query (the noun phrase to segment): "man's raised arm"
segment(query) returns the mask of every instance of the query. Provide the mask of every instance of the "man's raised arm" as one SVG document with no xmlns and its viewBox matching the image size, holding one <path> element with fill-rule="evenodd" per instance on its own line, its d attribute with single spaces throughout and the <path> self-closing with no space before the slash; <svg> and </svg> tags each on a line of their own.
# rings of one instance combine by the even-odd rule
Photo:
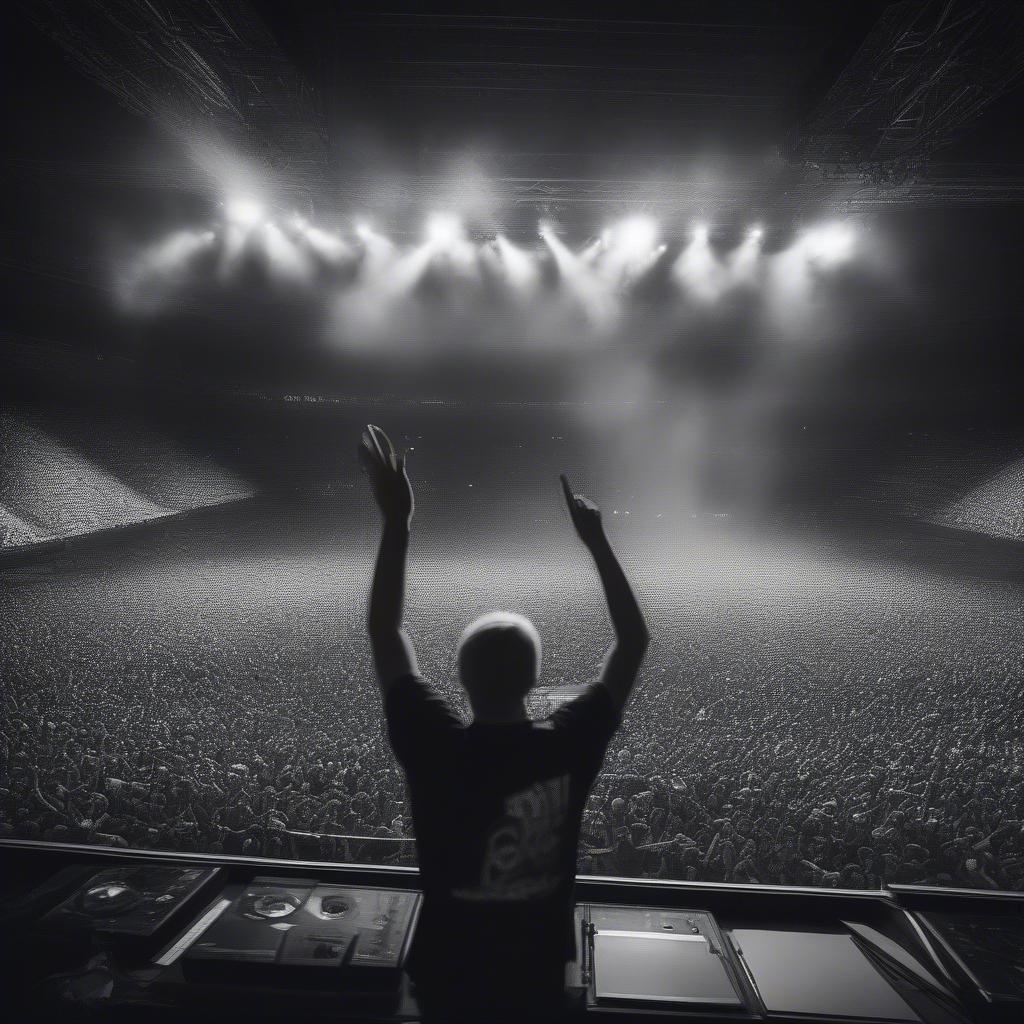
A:
<svg viewBox="0 0 1024 1024">
<path fill-rule="evenodd" d="M 402 627 L 407 549 L 414 506 L 412 490 L 405 467 L 405 457 L 397 455 L 388 437 L 379 427 L 368 425 L 362 435 L 359 451 L 361 462 L 369 477 L 374 494 L 383 516 L 384 525 L 371 588 L 367 625 L 379 684 L 384 694 L 396 680 L 410 673 L 419 674 L 414 648 Z"/>
<path fill-rule="evenodd" d="M 607 652 L 599 682 L 607 688 L 620 711 L 627 702 L 649 642 L 649 635 L 645 620 L 622 568 L 606 537 L 598 508 L 589 498 L 572 493 L 567 477 L 563 473 L 561 480 L 572 521 L 577 533 L 592 555 L 604 589 L 615 638 Z"/>
</svg>

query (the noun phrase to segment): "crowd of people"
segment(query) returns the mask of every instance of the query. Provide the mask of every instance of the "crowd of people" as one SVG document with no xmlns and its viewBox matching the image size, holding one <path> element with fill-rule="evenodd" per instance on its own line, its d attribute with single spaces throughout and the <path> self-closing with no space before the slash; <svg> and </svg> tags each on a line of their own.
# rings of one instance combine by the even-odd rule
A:
<svg viewBox="0 0 1024 1024">
<path fill-rule="evenodd" d="M 750 678 L 738 678 L 733 664 L 710 701 L 701 682 L 703 670 L 714 671 L 695 649 L 680 664 L 652 668 L 665 685 L 641 690 L 586 810 L 580 871 L 597 874 L 873 889 L 892 882 L 1013 889 L 1024 886 L 1024 755 L 1021 709 L 1007 703 L 1007 689 L 1020 672 L 978 680 L 952 670 L 943 678 L 898 670 L 888 679 L 835 671 L 824 686 L 809 675 L 776 679 L 750 659 Z M 639 725 L 645 719 L 661 723 L 654 731 Z"/>
<path fill-rule="evenodd" d="M 949 591 L 947 604 L 896 604 L 865 622 L 825 624 L 808 615 L 690 616 L 666 603 L 651 621 L 653 640 L 639 683 L 586 808 L 578 867 L 587 874 L 874 889 L 890 881 L 1024 890 L 1024 647 L 1019 636 L 1021 596 L 1008 587 L 991 593 Z M 306 565 L 302 579 L 284 582 L 273 566 L 179 564 L 178 558 L 0 586 L 0 659 L 4 708 L 0 730 L 0 834 L 19 838 L 161 849 L 395 864 L 415 863 L 415 850 L 402 778 L 387 743 L 363 630 L 365 591 L 347 582 L 331 586 L 322 566 Z M 554 600 L 528 609 L 547 644 L 544 682 L 573 685 L 594 677 L 608 634 L 597 595 L 575 614 Z M 472 613 L 450 600 L 431 622 L 429 594 L 410 600 L 409 617 L 424 673 L 458 703 L 453 637 Z"/>
</svg>

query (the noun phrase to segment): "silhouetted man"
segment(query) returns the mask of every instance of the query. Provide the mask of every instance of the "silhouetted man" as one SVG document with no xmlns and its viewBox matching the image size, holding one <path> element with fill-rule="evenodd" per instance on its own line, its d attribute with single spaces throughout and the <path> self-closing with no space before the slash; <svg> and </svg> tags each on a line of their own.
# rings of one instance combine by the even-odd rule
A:
<svg viewBox="0 0 1024 1024">
<path fill-rule="evenodd" d="M 491 612 L 466 627 L 458 646 L 459 674 L 474 714 L 466 726 L 419 675 L 415 652 L 402 627 L 405 566 L 414 502 L 403 456 L 397 455 L 384 432 L 371 425 L 363 432 L 360 453 L 385 521 L 371 592 L 368 628 L 392 746 L 406 773 L 425 897 L 409 966 L 425 1009 L 437 1019 L 491 1020 L 500 1015 L 533 1017 L 556 1012 L 563 997 L 565 963 L 574 953 L 572 914 L 576 853 L 584 804 L 635 680 L 648 643 L 647 628 L 627 580 L 605 536 L 598 508 L 585 497 L 573 494 L 564 474 L 561 479 L 573 525 L 592 555 L 605 590 L 615 635 L 598 680 L 544 721 L 530 721 L 523 702 L 539 675 L 542 645 L 532 622 L 513 612 Z"/>
</svg>

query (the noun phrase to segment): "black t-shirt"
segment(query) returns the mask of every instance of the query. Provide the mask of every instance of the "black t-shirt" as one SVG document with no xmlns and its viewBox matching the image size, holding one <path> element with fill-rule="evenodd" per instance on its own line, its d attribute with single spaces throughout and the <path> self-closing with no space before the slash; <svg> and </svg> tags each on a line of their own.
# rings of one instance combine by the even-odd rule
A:
<svg viewBox="0 0 1024 1024">
<path fill-rule="evenodd" d="M 492 991 L 510 979 L 556 984 L 573 952 L 572 906 L 577 847 L 584 803 L 621 716 L 605 686 L 594 683 L 544 721 L 503 724 L 461 723 L 441 696 L 417 676 L 408 675 L 394 683 L 384 704 L 391 744 L 406 773 L 425 898 L 410 965 L 414 977 L 441 985 L 478 986 Z"/>
</svg>

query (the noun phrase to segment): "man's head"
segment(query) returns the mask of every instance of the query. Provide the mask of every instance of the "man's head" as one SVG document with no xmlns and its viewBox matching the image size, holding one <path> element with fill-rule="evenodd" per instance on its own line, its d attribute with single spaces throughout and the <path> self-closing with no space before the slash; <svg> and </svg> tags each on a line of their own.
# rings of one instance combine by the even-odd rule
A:
<svg viewBox="0 0 1024 1024">
<path fill-rule="evenodd" d="M 523 699 L 538 679 L 541 661 L 541 641 L 536 629 L 528 619 L 518 613 L 495 611 L 481 616 L 467 626 L 459 641 L 457 654 L 460 677 L 477 718 L 493 719 L 514 718 L 522 706 Z"/>
</svg>

